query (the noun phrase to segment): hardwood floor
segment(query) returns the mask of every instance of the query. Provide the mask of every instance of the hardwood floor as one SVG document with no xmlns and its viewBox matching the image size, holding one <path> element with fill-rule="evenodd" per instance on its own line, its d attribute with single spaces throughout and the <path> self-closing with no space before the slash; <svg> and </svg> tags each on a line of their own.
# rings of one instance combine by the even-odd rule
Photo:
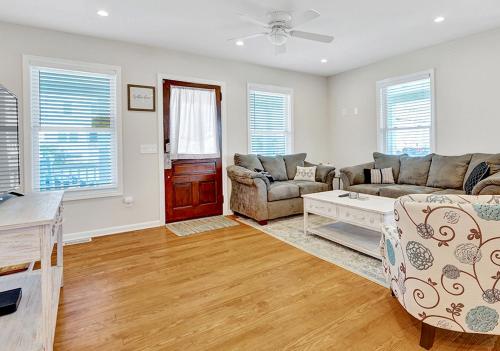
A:
<svg viewBox="0 0 500 351">
<path fill-rule="evenodd" d="M 203 234 L 180 238 L 162 228 L 98 238 L 90 243 L 65 246 L 65 286 L 62 293 L 55 339 L 55 349 L 60 351 L 101 350 L 301 350 L 422 350 L 419 345 L 420 325 L 403 310 L 387 289 L 352 273 L 299 250 L 245 225 L 240 225 Z M 455 333 L 438 330 L 433 350 L 500 350 L 500 337 Z"/>
</svg>

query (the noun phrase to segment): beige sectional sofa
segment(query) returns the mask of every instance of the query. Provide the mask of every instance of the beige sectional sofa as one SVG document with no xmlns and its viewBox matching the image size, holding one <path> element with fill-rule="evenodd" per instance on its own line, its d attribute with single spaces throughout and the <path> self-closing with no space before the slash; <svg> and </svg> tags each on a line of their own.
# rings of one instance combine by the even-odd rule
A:
<svg viewBox="0 0 500 351">
<path fill-rule="evenodd" d="M 268 157 L 262 156 L 236 154 L 234 158 L 235 164 L 227 167 L 227 173 L 232 185 L 230 207 L 233 212 L 252 218 L 262 224 L 266 224 L 267 220 L 303 213 L 303 200 L 300 195 L 331 190 L 336 168 L 324 165 L 316 165 L 305 161 L 306 153 L 289 155 Z M 316 166 L 315 181 L 293 180 L 296 173 L 297 166 Z M 264 170 L 272 174 L 275 181 L 271 182 L 261 173 L 256 172 L 255 169 Z"/>
<path fill-rule="evenodd" d="M 464 185 L 473 169 L 481 162 L 487 162 L 490 166 L 491 174 L 472 188 L 472 195 L 500 195 L 500 172 L 496 172 L 500 169 L 500 154 L 490 154 L 478 153 L 455 156 L 446 156 L 435 154 L 419 157 L 412 157 L 405 155 L 387 155 L 376 152 L 373 155 L 375 161 L 341 169 L 340 174 L 344 190 L 394 198 L 411 194 L 465 194 Z M 381 168 L 389 168 L 393 169 L 395 184 L 369 184 L 365 183 L 364 169 Z"/>
</svg>

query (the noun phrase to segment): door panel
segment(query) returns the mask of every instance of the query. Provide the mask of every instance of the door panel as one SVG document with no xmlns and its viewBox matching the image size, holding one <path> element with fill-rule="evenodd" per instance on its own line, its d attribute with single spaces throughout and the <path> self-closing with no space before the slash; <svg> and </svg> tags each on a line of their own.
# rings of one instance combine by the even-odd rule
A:
<svg viewBox="0 0 500 351">
<path fill-rule="evenodd" d="M 165 169 L 165 187 L 166 223 L 189 219 L 223 214 L 222 177 L 222 158 L 211 159 L 173 160 L 171 169 Z M 221 95 L 219 86 L 207 85 L 165 80 L 163 84 L 164 106 L 164 121 L 165 143 L 169 142 L 169 127 L 170 86 L 184 86 L 205 89 L 215 89 L 216 97 L 219 149 L 221 155 Z"/>
</svg>

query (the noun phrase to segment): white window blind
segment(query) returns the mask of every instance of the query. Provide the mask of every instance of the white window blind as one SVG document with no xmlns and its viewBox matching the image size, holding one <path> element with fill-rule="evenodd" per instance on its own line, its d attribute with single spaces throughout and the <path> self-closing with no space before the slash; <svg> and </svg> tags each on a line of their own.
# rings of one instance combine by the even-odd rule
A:
<svg viewBox="0 0 500 351">
<path fill-rule="evenodd" d="M 401 78 L 389 79 L 378 84 L 380 103 L 379 109 L 380 113 L 380 141 L 381 151 L 390 154 L 400 154 L 405 153 L 411 156 L 419 156 L 428 154 L 433 151 L 433 105 L 432 72 L 426 72 Z"/>
<path fill-rule="evenodd" d="M 285 154 L 292 151 L 291 104 L 291 91 L 287 89 L 257 86 L 250 85 L 248 92 L 248 108 L 249 130 L 249 152 L 253 154 L 270 155 Z"/>
<path fill-rule="evenodd" d="M 46 191 L 62 189 L 77 190 L 92 190 L 118 188 L 117 155 L 117 73 L 110 74 L 96 73 L 36 66 L 30 66 L 31 79 L 32 153 L 32 183 L 34 191 Z"/>
<path fill-rule="evenodd" d="M 15 189 L 20 186 L 19 155 L 18 132 L 18 102 L 16 97 L 6 89 L 0 85 L 0 193 Z"/>
</svg>

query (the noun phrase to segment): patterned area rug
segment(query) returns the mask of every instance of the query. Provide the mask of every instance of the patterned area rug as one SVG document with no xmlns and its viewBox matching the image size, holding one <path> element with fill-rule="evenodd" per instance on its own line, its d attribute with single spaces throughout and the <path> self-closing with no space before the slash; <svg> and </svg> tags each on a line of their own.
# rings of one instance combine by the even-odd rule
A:
<svg viewBox="0 0 500 351">
<path fill-rule="evenodd" d="M 178 222 L 166 224 L 167 229 L 168 229 L 178 236 L 186 236 L 198 233 L 219 229 L 225 228 L 238 225 L 238 222 L 235 221 L 223 216 L 216 216 L 212 217 L 209 217 L 197 219 Z"/>
<path fill-rule="evenodd" d="M 266 226 L 261 226 L 255 221 L 250 219 L 238 217 L 237 220 L 256 228 L 274 237 L 308 253 L 355 273 L 383 286 L 387 286 L 383 274 L 381 261 L 333 242 L 314 235 L 309 235 L 305 236 L 303 232 L 303 217 L 301 215 L 281 219 L 271 220 Z M 309 219 L 310 225 L 326 225 L 334 222 L 330 219 L 310 214 Z"/>
</svg>

